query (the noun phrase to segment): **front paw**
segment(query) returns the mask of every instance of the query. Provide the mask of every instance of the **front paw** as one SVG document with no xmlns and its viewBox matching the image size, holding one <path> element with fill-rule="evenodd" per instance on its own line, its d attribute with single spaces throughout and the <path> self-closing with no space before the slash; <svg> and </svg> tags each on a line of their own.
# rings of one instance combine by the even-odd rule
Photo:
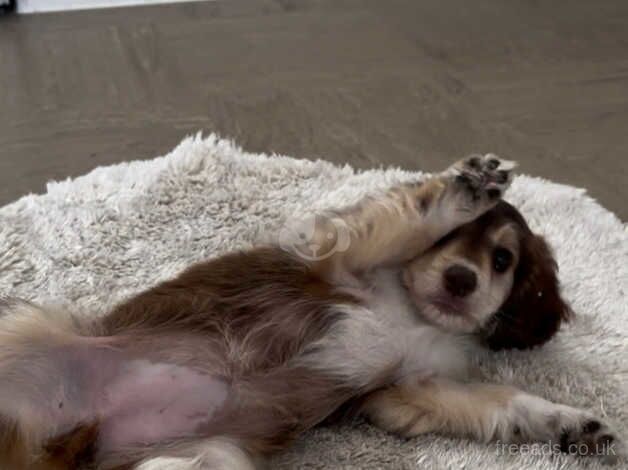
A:
<svg viewBox="0 0 628 470">
<path fill-rule="evenodd" d="M 516 166 L 515 162 L 504 160 L 491 153 L 485 155 L 472 155 L 454 164 L 445 172 L 445 176 L 449 178 L 454 192 L 459 196 L 458 200 L 459 210 L 472 213 L 476 215 L 493 206 L 502 196 L 513 180 L 513 170 Z"/>
<path fill-rule="evenodd" d="M 602 421 L 585 412 L 578 410 L 574 410 L 575 416 L 566 419 L 568 422 L 561 425 L 559 422 L 558 437 L 558 443 L 561 451 L 570 454 L 580 456 L 590 455 L 591 456 L 597 456 L 609 463 L 614 463 L 623 453 L 621 442 L 614 432 Z"/>
<path fill-rule="evenodd" d="M 625 447 L 618 435 L 605 423 L 588 412 L 567 406 L 554 404 L 538 398 L 529 396 L 523 396 L 515 402 L 515 414 L 516 418 L 510 430 L 512 441 L 541 441 L 551 443 L 552 449 L 576 456 L 593 456 L 601 458 L 604 463 L 614 463 L 625 454 Z"/>
</svg>

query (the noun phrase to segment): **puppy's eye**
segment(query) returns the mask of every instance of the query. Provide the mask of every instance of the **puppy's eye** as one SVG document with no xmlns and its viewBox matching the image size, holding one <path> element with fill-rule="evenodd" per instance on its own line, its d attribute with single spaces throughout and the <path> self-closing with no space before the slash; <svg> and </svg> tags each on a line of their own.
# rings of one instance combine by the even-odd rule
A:
<svg viewBox="0 0 628 470">
<path fill-rule="evenodd" d="M 493 268 L 496 272 L 500 273 L 504 273 L 511 265 L 513 260 L 513 255 L 508 249 L 501 247 L 497 247 L 493 253 Z"/>
</svg>

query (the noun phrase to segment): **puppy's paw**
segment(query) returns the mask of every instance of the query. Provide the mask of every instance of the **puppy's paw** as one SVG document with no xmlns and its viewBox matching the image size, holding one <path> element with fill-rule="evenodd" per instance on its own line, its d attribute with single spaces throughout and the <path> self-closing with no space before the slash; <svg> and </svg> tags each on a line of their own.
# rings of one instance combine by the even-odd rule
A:
<svg viewBox="0 0 628 470">
<path fill-rule="evenodd" d="M 482 209 L 482 205 L 490 205 L 497 202 L 503 195 L 506 189 L 510 186 L 513 176 L 513 169 L 517 166 L 514 162 L 501 159 L 492 153 L 484 155 L 472 155 L 456 163 L 445 172 L 452 177 L 454 187 L 468 198 L 465 201 L 469 210 Z"/>
<path fill-rule="evenodd" d="M 625 447 L 618 435 L 605 423 L 586 411 L 563 405 L 553 404 L 536 397 L 524 396 L 519 401 L 515 421 L 511 429 L 511 438 L 516 441 L 539 441 L 548 442 L 552 445 L 552 449 L 576 456 L 592 456 L 600 458 L 605 463 L 614 463 L 625 455 Z"/>
<path fill-rule="evenodd" d="M 570 454 L 580 456 L 596 456 L 608 463 L 613 463 L 623 454 L 622 443 L 615 433 L 603 422 L 587 413 L 577 410 L 575 418 L 571 423 L 567 423 L 559 429 L 559 443 L 561 451 Z"/>
</svg>

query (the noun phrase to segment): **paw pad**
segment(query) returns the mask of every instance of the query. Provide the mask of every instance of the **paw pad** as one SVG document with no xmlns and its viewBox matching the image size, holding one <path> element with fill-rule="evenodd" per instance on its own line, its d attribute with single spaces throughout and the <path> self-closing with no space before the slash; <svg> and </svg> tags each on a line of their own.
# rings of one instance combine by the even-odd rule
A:
<svg viewBox="0 0 628 470">
<path fill-rule="evenodd" d="M 569 454 L 580 455 L 598 456 L 604 458 L 611 458 L 616 457 L 617 450 L 614 445 L 616 438 L 610 431 L 608 427 L 598 420 L 589 418 L 582 424 L 572 427 L 567 427 L 562 429 L 560 434 L 559 441 L 561 451 Z"/>
<path fill-rule="evenodd" d="M 600 429 L 601 425 L 599 421 L 595 420 L 591 420 L 584 424 L 582 430 L 583 434 L 588 434 L 596 432 Z"/>
<path fill-rule="evenodd" d="M 455 176 L 455 182 L 466 190 L 471 196 L 471 201 L 478 201 L 482 199 L 490 201 L 494 201 L 501 197 L 510 184 L 512 177 L 512 171 L 516 165 L 514 162 L 503 160 L 492 154 L 485 155 L 473 155 L 466 158 L 454 165 L 451 170 Z"/>
</svg>

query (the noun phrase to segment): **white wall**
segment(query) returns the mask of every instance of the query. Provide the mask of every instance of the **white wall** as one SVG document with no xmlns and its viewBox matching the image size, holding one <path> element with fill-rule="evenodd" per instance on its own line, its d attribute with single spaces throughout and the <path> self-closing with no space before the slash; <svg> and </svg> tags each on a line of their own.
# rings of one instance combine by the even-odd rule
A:
<svg viewBox="0 0 628 470">
<path fill-rule="evenodd" d="M 30 13 L 51 11 L 72 10 L 114 7 L 132 5 L 141 5 L 167 3 L 172 3 L 190 1 L 204 1 L 202 0 L 18 0 L 18 12 L 23 13 Z"/>
</svg>

